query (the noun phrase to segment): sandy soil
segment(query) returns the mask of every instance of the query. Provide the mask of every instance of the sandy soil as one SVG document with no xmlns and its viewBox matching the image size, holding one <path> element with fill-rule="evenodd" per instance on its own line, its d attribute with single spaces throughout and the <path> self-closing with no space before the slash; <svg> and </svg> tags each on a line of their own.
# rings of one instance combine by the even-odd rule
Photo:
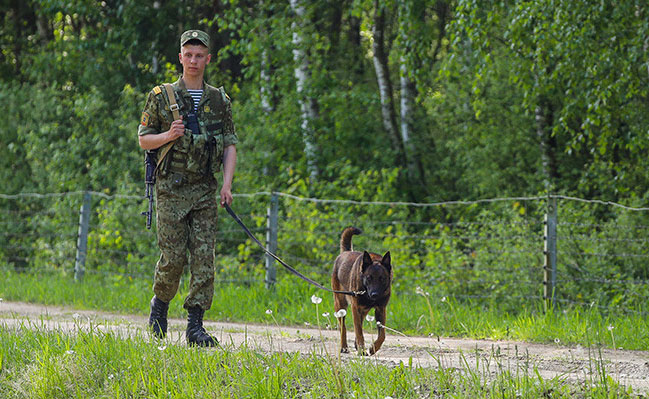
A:
<svg viewBox="0 0 649 399">
<path fill-rule="evenodd" d="M 534 344 L 523 342 L 459 339 L 443 337 L 406 337 L 388 333 L 386 340 L 380 351 L 368 359 L 388 365 L 409 364 L 422 367 L 467 369 L 471 368 L 484 375 L 493 375 L 507 369 L 514 373 L 538 373 L 545 379 L 557 378 L 563 381 L 578 383 L 583 382 L 595 384 L 600 380 L 602 366 L 606 375 L 626 386 L 631 386 L 636 394 L 649 394 L 649 351 L 635 351 Z M 0 328 L 47 328 L 73 332 L 90 326 L 125 337 L 140 336 L 147 337 L 145 327 L 147 321 L 146 317 L 93 311 L 85 311 L 62 307 L 2 301 L 0 305 Z M 205 326 L 226 347 L 238 347 L 243 344 L 262 351 L 281 351 L 307 353 L 324 353 L 325 344 L 328 354 L 337 354 L 339 336 L 336 330 L 319 330 L 312 327 L 296 328 L 206 321 Z M 169 343 L 184 343 L 185 319 L 169 319 Z M 348 331 L 349 346 L 353 349 L 353 331 Z M 354 358 L 356 354 L 342 354 L 343 358 Z M 368 344 L 372 337 L 366 331 L 365 339 Z M 348 329 L 353 327 L 348 319 Z"/>
</svg>

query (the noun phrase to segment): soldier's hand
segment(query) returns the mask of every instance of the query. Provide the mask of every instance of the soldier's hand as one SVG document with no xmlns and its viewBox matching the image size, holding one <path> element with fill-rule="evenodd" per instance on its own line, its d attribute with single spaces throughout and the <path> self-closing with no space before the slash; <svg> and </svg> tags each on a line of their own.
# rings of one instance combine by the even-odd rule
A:
<svg viewBox="0 0 649 399">
<path fill-rule="evenodd" d="M 170 141 L 174 140 L 184 135 L 185 127 L 183 124 L 182 120 L 182 116 L 181 115 L 180 119 L 173 121 L 168 132 L 169 140 Z"/>
</svg>

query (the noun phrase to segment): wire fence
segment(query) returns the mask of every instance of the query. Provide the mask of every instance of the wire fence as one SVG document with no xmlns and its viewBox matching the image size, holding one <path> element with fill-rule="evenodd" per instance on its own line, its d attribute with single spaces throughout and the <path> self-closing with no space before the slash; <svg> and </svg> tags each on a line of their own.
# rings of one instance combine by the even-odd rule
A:
<svg viewBox="0 0 649 399">
<path fill-rule="evenodd" d="M 281 258 L 309 277 L 327 286 L 334 259 L 338 255 L 340 234 L 345 227 L 353 225 L 362 229 L 364 234 L 353 237 L 354 248 L 379 253 L 391 252 L 395 276 L 393 288 L 396 292 L 420 287 L 433 295 L 461 300 L 498 304 L 515 310 L 522 306 L 550 303 L 556 306 L 593 306 L 613 312 L 648 314 L 649 250 L 649 208 L 636 208 L 610 202 L 562 196 L 524 197 L 430 203 L 377 202 L 305 198 L 283 193 L 259 192 L 235 195 L 234 210 L 253 233 Z M 145 220 L 141 213 L 146 207 L 143 197 L 130 195 L 109 195 L 98 192 L 0 194 L 0 267 L 15 272 L 56 272 L 79 278 L 85 273 L 111 278 L 151 278 L 159 255 L 155 233 L 155 219 L 152 230 L 144 229 Z M 269 259 L 225 212 L 220 211 L 216 253 L 216 282 L 239 284 L 273 283 L 275 279 L 295 278 Z"/>
</svg>

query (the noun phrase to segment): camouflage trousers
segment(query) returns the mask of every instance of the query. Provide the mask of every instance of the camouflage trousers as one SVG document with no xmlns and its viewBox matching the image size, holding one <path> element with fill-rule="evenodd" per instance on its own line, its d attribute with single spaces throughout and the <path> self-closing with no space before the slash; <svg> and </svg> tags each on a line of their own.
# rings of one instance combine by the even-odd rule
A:
<svg viewBox="0 0 649 399">
<path fill-rule="evenodd" d="M 211 307 L 213 297 L 214 275 L 214 251 L 217 228 L 217 181 L 212 177 L 198 177 L 191 180 L 182 174 L 171 174 L 164 176 L 159 176 L 156 184 L 157 224 L 157 239 L 161 255 L 156 265 L 153 290 L 157 298 L 165 302 L 171 301 L 177 292 L 184 268 L 189 265 L 190 274 L 189 291 L 183 305 L 185 309 L 198 305 L 205 311 Z"/>
</svg>

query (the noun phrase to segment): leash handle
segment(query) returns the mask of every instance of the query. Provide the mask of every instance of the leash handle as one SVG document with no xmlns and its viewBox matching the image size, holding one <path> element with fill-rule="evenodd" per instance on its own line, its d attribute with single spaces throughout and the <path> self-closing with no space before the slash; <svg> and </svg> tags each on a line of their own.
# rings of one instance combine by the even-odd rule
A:
<svg viewBox="0 0 649 399">
<path fill-rule="evenodd" d="M 224 206 L 229 215 L 239 224 L 246 233 L 258 246 L 264 250 L 264 252 L 276 260 L 292 273 L 311 284 L 319 288 L 327 291 L 333 293 L 349 295 L 357 297 L 365 294 L 365 291 L 338 291 L 330 289 L 307 277 L 302 274 L 294 268 L 286 263 L 276 255 L 267 249 L 252 233 L 245 225 L 227 203 L 224 203 Z"/>
</svg>

